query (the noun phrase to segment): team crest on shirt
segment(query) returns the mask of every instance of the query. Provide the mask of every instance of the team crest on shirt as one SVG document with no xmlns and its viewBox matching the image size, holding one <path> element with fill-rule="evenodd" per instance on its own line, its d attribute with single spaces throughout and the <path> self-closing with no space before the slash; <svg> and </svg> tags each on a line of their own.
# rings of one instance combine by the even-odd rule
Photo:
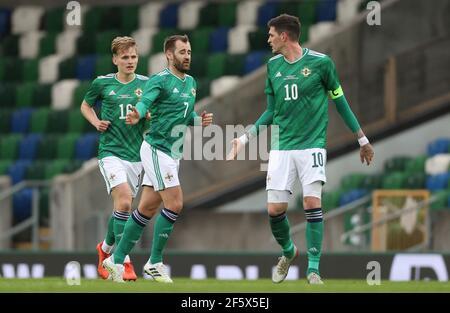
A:
<svg viewBox="0 0 450 313">
<path fill-rule="evenodd" d="M 302 73 L 304 77 L 308 77 L 311 73 L 311 71 L 308 67 L 304 67 L 301 72 Z"/>
<path fill-rule="evenodd" d="M 143 93 L 141 88 L 139 88 L 134 91 L 134 92 L 136 96 L 140 98 L 142 96 L 142 92 Z"/>
<path fill-rule="evenodd" d="M 196 90 L 197 89 L 193 88 L 191 90 L 192 95 L 195 97 L 196 95 Z"/>
</svg>

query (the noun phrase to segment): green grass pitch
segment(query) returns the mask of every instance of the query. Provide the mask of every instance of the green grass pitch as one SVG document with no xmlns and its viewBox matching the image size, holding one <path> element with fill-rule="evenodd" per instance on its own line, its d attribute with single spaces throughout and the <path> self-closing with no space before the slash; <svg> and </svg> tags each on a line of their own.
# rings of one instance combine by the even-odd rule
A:
<svg viewBox="0 0 450 313">
<path fill-rule="evenodd" d="M 80 286 L 69 286 L 63 278 L 54 277 L 41 279 L 12 279 L 0 278 L 0 292 L 12 292 L 16 293 L 27 292 L 65 292 L 70 293 L 83 292 L 87 293 L 94 292 L 112 293 L 116 292 L 147 293 L 224 293 L 293 293 L 316 292 L 330 293 L 339 292 L 362 292 L 366 293 L 389 292 L 450 292 L 450 282 L 424 281 L 400 282 L 381 281 L 381 285 L 369 286 L 364 280 L 326 280 L 324 285 L 308 285 L 305 280 L 287 281 L 280 284 L 273 284 L 269 279 L 230 281 L 210 279 L 202 280 L 194 280 L 186 278 L 175 278 L 173 284 L 162 284 L 140 278 L 138 281 L 119 284 L 98 279 L 92 280 L 82 279 Z"/>
</svg>

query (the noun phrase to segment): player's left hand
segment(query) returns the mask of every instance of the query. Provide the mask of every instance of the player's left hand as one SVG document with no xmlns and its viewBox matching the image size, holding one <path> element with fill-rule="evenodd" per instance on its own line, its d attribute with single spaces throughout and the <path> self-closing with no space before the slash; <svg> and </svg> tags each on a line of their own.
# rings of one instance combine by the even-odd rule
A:
<svg viewBox="0 0 450 313">
<path fill-rule="evenodd" d="M 145 117 L 146 120 L 151 120 L 151 114 L 148 110 Z"/>
<path fill-rule="evenodd" d="M 360 157 L 361 163 L 367 162 L 365 163 L 369 166 L 374 156 L 374 151 L 372 145 L 369 143 L 361 147 L 360 148 Z"/>
<path fill-rule="evenodd" d="M 203 111 L 201 115 L 202 121 L 202 126 L 205 127 L 211 125 L 213 121 L 213 113 L 208 113 L 205 111 Z"/>
</svg>

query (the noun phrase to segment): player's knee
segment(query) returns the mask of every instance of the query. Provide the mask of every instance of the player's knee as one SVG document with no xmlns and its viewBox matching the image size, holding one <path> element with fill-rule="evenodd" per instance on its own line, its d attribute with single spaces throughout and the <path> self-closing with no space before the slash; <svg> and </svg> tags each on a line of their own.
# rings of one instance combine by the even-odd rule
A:
<svg viewBox="0 0 450 313">
<path fill-rule="evenodd" d="M 116 211 L 127 212 L 131 212 L 131 201 L 128 199 L 122 198 L 117 201 L 116 201 L 115 205 Z"/>
<path fill-rule="evenodd" d="M 140 206 L 139 205 L 138 210 L 141 215 L 143 215 L 149 219 L 153 218 L 153 217 L 157 212 L 157 207 L 155 208 L 150 208 L 142 206 Z"/>
<path fill-rule="evenodd" d="M 169 203 L 170 204 L 166 206 L 166 208 L 176 213 L 180 213 L 183 207 L 183 202 L 181 200 L 175 199 Z"/>
<path fill-rule="evenodd" d="M 279 215 L 283 213 L 287 210 L 288 202 L 289 202 L 290 192 L 286 190 L 268 190 L 268 214 L 271 216 L 275 216 Z"/>
<path fill-rule="evenodd" d="M 322 207 L 321 206 L 322 182 L 322 181 L 315 181 L 315 182 L 308 184 L 303 185 L 303 205 L 305 209 L 309 209 Z"/>
<path fill-rule="evenodd" d="M 320 198 L 308 196 L 303 198 L 303 203 L 304 209 L 308 209 L 319 208 L 321 207 L 321 200 Z"/>
<path fill-rule="evenodd" d="M 286 212 L 287 211 L 279 208 L 268 208 L 268 215 L 274 217 L 272 216 L 277 216 L 282 214 Z"/>
<path fill-rule="evenodd" d="M 286 212 L 287 208 L 287 203 L 268 203 L 268 215 L 271 216 L 277 216 Z"/>
<path fill-rule="evenodd" d="M 157 210 L 159 207 L 159 203 L 147 203 L 143 204 L 140 204 L 138 208 L 140 213 L 149 218 L 151 218 L 156 214 Z"/>
</svg>

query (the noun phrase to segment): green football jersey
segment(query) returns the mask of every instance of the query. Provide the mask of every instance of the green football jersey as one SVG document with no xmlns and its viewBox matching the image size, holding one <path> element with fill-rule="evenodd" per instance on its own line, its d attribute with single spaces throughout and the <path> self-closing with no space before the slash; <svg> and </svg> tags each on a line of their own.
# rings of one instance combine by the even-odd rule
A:
<svg viewBox="0 0 450 313">
<path fill-rule="evenodd" d="M 166 69 L 150 77 L 144 89 L 143 97 L 136 107 L 142 119 L 145 110 L 151 111 L 151 119 L 150 130 L 146 135 L 145 139 L 149 144 L 176 159 L 181 158 L 183 151 L 183 145 L 185 133 L 188 125 L 194 125 L 194 120 L 197 115 L 194 110 L 196 94 L 196 80 L 191 76 L 186 74 L 184 79 L 181 79 L 172 73 L 169 69 Z"/>
<path fill-rule="evenodd" d="M 141 99 L 145 84 L 148 80 L 148 77 L 136 74 L 134 79 L 127 83 L 122 83 L 116 78 L 116 74 L 110 74 L 103 76 L 98 76 L 92 83 L 86 94 L 84 99 L 92 108 L 99 99 L 102 103 L 100 120 L 109 120 L 111 123 L 107 130 L 100 135 L 98 154 L 99 159 L 109 156 L 115 156 L 123 160 L 131 162 L 140 162 L 140 149 L 143 139 L 143 134 L 148 125 L 145 119 L 141 120 L 137 126 L 130 125 L 126 125 L 125 121 L 126 115 L 137 102 Z"/>
<path fill-rule="evenodd" d="M 334 98 L 343 94 L 336 72 L 335 66 L 330 57 L 303 47 L 303 54 L 301 58 L 291 63 L 286 60 L 282 54 L 271 57 L 267 65 L 267 75 L 265 93 L 274 97 L 273 119 L 272 124 L 279 127 L 278 136 L 272 136 L 272 150 L 299 150 L 313 148 L 326 148 L 326 134 L 328 123 L 328 92 Z"/>
</svg>

